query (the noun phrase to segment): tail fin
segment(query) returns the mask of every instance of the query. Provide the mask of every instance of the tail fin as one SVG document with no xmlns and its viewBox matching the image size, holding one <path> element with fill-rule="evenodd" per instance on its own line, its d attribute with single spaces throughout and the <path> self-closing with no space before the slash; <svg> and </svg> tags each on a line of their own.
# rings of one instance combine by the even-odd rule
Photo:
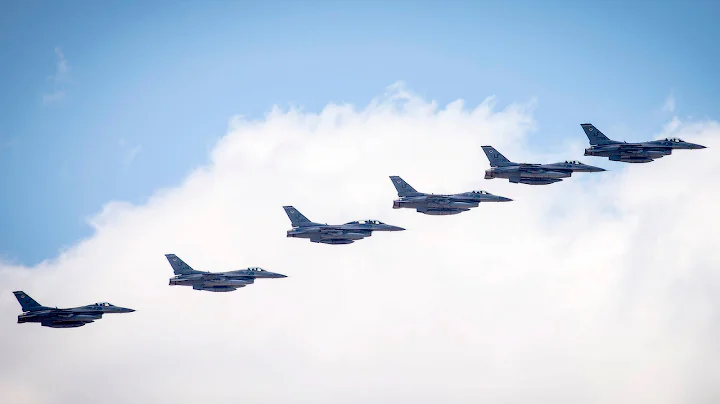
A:
<svg viewBox="0 0 720 404">
<path fill-rule="evenodd" d="M 197 272 L 197 271 L 193 269 L 178 257 L 174 254 L 166 254 L 165 256 L 173 269 L 175 275 L 186 275 L 191 274 Z"/>
<path fill-rule="evenodd" d="M 581 124 L 581 126 L 585 132 L 589 140 L 590 145 L 594 146 L 597 145 L 603 145 L 613 143 L 615 142 L 611 140 L 601 132 L 593 125 L 589 123 Z"/>
<path fill-rule="evenodd" d="M 490 163 L 491 167 L 502 167 L 509 166 L 514 164 L 494 148 L 491 146 L 481 146 L 486 155 Z"/>
<path fill-rule="evenodd" d="M 298 227 L 305 226 L 309 225 L 313 223 L 295 208 L 292 206 L 283 206 L 286 213 L 291 221 L 293 227 Z"/>
<path fill-rule="evenodd" d="M 410 185 L 399 176 L 390 176 L 390 178 L 397 191 L 399 197 L 403 197 L 419 195 L 419 193 Z"/>
<path fill-rule="evenodd" d="M 37 302 L 28 295 L 22 291 L 15 291 L 14 294 L 21 306 L 23 311 L 26 312 L 30 311 L 34 311 L 45 308 Z"/>
</svg>

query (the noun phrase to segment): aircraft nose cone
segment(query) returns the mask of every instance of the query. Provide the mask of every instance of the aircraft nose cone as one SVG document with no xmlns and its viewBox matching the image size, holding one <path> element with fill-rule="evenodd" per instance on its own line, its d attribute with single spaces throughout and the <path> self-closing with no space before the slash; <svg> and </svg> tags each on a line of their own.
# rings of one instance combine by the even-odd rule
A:
<svg viewBox="0 0 720 404">
<path fill-rule="evenodd" d="M 692 148 L 697 149 L 704 149 L 707 147 L 702 145 L 696 144 L 694 144 Z"/>
<path fill-rule="evenodd" d="M 499 197 L 499 202 L 508 202 L 513 201 L 513 199 L 504 197 Z"/>
<path fill-rule="evenodd" d="M 592 167 L 592 172 L 602 172 L 607 171 L 606 169 L 598 167 Z"/>
<path fill-rule="evenodd" d="M 401 227 L 397 226 L 390 226 L 390 231 L 404 231 L 405 229 Z"/>
<path fill-rule="evenodd" d="M 120 311 L 123 313 L 128 313 L 135 312 L 135 310 L 134 309 L 124 308 Z"/>
<path fill-rule="evenodd" d="M 287 278 L 287 275 L 279 274 L 277 274 L 277 277 L 280 278 Z"/>
</svg>

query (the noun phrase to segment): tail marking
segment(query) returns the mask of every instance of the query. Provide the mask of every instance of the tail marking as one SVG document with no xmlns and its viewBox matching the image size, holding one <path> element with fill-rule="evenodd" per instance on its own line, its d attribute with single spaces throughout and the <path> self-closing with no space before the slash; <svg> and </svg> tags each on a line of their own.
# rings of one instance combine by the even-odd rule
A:
<svg viewBox="0 0 720 404">
<path fill-rule="evenodd" d="M 284 209 L 291 222 L 293 227 L 298 227 L 310 225 L 314 224 L 295 208 L 292 206 L 283 206 Z"/>
<path fill-rule="evenodd" d="M 186 275 L 191 274 L 197 272 L 182 260 L 174 254 L 167 254 L 165 255 L 173 270 L 175 275 Z"/>
<path fill-rule="evenodd" d="M 390 176 L 390 180 L 391 179 L 397 191 L 399 197 L 403 197 L 414 196 L 421 194 L 418 192 L 410 185 L 399 176 Z"/>
<path fill-rule="evenodd" d="M 41 305 L 24 292 L 22 291 L 15 291 L 14 294 L 16 298 L 20 304 L 24 312 L 31 311 L 39 310 L 45 307 Z"/>
<path fill-rule="evenodd" d="M 490 163 L 491 167 L 503 167 L 510 166 L 516 164 L 509 160 L 499 152 L 492 146 L 481 146 L 486 155 Z"/>
<path fill-rule="evenodd" d="M 598 145 L 602 145 L 616 143 L 606 136 L 593 125 L 589 123 L 584 124 L 580 124 L 589 140 L 590 145 L 594 146 Z"/>
</svg>

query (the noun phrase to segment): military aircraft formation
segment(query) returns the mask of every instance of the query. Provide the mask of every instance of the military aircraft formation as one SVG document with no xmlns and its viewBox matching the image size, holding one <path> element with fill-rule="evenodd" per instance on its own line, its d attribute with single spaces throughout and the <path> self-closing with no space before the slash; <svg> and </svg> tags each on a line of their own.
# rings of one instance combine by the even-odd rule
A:
<svg viewBox="0 0 720 404">
<path fill-rule="evenodd" d="M 417 191 L 399 176 L 389 176 L 400 198 L 393 201 L 393 209 L 413 209 L 425 215 L 456 215 L 488 202 L 509 202 L 513 199 L 495 195 L 483 190 L 475 190 L 454 194 L 428 194 Z M 585 156 L 607 157 L 611 161 L 630 163 L 647 163 L 671 154 L 673 150 L 683 149 L 687 150 L 704 149 L 702 145 L 686 142 L 678 138 L 668 138 L 637 143 L 630 143 L 611 140 L 590 123 L 580 124 L 588 138 L 591 147 L 585 149 Z M 577 172 L 602 172 L 606 169 L 585 164 L 575 160 L 546 164 L 520 163 L 512 162 L 491 146 L 482 146 L 491 166 L 485 173 L 485 179 L 503 178 L 515 183 L 534 185 L 546 185 L 559 182 Z M 286 237 L 306 239 L 313 243 L 337 245 L 350 244 L 372 235 L 373 231 L 404 231 L 404 228 L 383 223 L 377 220 L 359 220 L 337 225 L 324 224 L 310 221 L 293 206 L 283 206 L 293 228 L 287 231 Z M 168 281 L 170 286 L 191 286 L 193 290 L 217 292 L 230 292 L 254 283 L 256 279 L 283 278 L 287 276 L 255 267 L 225 272 L 207 272 L 195 270 L 174 254 L 165 254 L 175 276 Z M 22 291 L 14 291 L 23 311 L 18 317 L 18 323 L 34 322 L 50 328 L 77 328 L 101 319 L 103 314 L 133 312 L 133 309 L 118 307 L 106 302 L 65 309 L 42 306 Z"/>
</svg>

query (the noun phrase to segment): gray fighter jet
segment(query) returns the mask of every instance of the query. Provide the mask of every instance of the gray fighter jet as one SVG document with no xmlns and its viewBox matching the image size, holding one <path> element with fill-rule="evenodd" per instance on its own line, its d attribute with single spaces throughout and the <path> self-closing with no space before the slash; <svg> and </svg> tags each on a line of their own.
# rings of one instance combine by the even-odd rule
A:
<svg viewBox="0 0 720 404">
<path fill-rule="evenodd" d="M 18 323 L 34 322 L 39 323 L 43 326 L 54 328 L 71 328 L 80 327 L 102 318 L 103 314 L 112 313 L 129 313 L 135 311 L 132 309 L 118 307 L 106 302 L 93 304 L 79 307 L 63 309 L 43 306 L 38 303 L 28 295 L 22 291 L 15 291 L 14 294 L 22 308 L 24 314 L 18 315 Z"/>
<path fill-rule="evenodd" d="M 684 141 L 678 138 L 667 138 L 663 139 L 637 143 L 630 143 L 612 140 L 607 137 L 590 123 L 580 124 L 589 140 L 591 147 L 586 149 L 584 155 L 591 156 L 607 157 L 612 161 L 617 161 L 631 163 L 647 163 L 671 154 L 673 150 L 680 149 L 704 149 L 705 146 Z"/>
<path fill-rule="evenodd" d="M 367 220 L 355 221 L 339 225 L 330 225 L 313 222 L 308 219 L 292 206 L 283 206 L 284 209 L 291 221 L 293 228 L 287 231 L 287 237 L 300 238 L 306 238 L 315 243 L 332 244 L 350 244 L 357 240 L 371 236 L 373 231 L 401 231 L 406 229 L 399 227 L 386 224 L 376 220 Z"/>
<path fill-rule="evenodd" d="M 194 270 L 178 257 L 174 254 L 165 254 L 166 257 L 174 271 L 175 277 L 169 280 L 169 285 L 192 286 L 194 290 L 202 290 L 216 292 L 229 292 L 254 283 L 255 279 L 262 278 L 284 278 L 288 276 L 277 273 L 270 272 L 258 267 L 253 267 L 245 269 L 226 272 L 213 273 Z"/>
<path fill-rule="evenodd" d="M 481 146 L 490 162 L 491 169 L 485 171 L 485 179 L 501 178 L 505 178 L 514 183 L 520 183 L 532 185 L 545 185 L 554 183 L 571 176 L 573 172 L 599 172 L 606 171 L 605 169 L 584 164 L 578 161 L 567 161 L 550 164 L 539 164 L 515 163 L 510 161 L 491 146 Z"/>
<path fill-rule="evenodd" d="M 414 209 L 418 212 L 429 215 L 455 215 L 479 206 L 480 202 L 505 202 L 512 201 L 512 199 L 491 194 L 483 190 L 477 190 L 455 194 L 429 194 L 418 192 L 399 176 L 389 176 L 396 189 L 400 199 L 393 201 L 393 209 L 407 208 Z"/>
</svg>

